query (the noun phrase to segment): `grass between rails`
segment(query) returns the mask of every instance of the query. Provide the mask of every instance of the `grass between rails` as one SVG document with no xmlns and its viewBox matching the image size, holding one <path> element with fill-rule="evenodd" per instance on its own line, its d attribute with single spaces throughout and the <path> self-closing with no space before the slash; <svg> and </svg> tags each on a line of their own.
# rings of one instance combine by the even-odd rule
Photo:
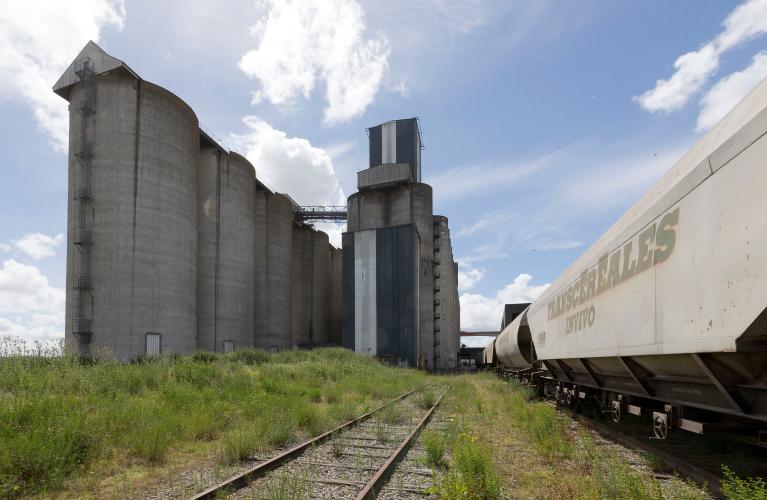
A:
<svg viewBox="0 0 767 500">
<path fill-rule="evenodd" d="M 446 462 L 448 467 L 437 473 L 431 492 L 444 499 L 549 498 L 593 499 L 608 498 L 657 499 L 665 498 L 686 499 L 707 498 L 707 494 L 695 486 L 678 479 L 668 482 L 662 487 L 654 478 L 650 467 L 644 464 L 632 466 L 617 446 L 603 446 L 598 444 L 591 433 L 573 424 L 571 420 L 546 403 L 531 401 L 533 395 L 527 387 L 504 382 L 489 373 L 460 378 L 446 397 L 446 408 L 450 408 L 448 431 L 438 434 L 426 432 L 420 437 L 426 451 L 426 462 L 433 466 Z"/>
<path fill-rule="evenodd" d="M 0 498 L 53 493 L 80 497 L 95 496 L 118 475 L 130 483 L 146 482 L 174 462 L 194 463 L 211 457 L 224 464 L 249 457 L 255 450 L 269 450 L 284 443 L 317 435 L 426 381 L 428 376 L 417 371 L 392 368 L 342 349 L 321 349 L 313 351 L 292 351 L 276 354 L 253 350 L 221 355 L 201 353 L 186 357 L 167 357 L 125 365 L 107 359 L 84 365 L 74 357 L 18 356 L 0 357 Z"/>
</svg>

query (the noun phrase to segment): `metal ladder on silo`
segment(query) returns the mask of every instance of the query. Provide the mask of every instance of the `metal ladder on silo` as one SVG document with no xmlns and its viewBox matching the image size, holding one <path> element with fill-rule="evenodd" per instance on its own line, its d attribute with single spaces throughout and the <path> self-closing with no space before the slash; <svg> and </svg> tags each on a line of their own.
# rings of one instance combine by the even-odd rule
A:
<svg viewBox="0 0 767 500">
<path fill-rule="evenodd" d="M 91 142 L 88 140 L 89 122 L 95 112 L 95 96 L 93 64 L 88 57 L 75 62 L 75 71 L 83 85 L 82 99 L 77 110 L 80 116 L 79 140 L 74 155 L 80 168 L 75 171 L 74 194 L 74 202 L 76 227 L 74 236 L 75 256 L 73 279 L 73 284 L 75 295 L 75 315 L 72 327 L 74 335 L 78 339 L 81 355 L 88 355 L 92 335 L 93 319 L 93 290 L 91 276 L 91 259 L 93 216 L 93 201 L 91 183 L 91 172 L 93 155 Z"/>
</svg>

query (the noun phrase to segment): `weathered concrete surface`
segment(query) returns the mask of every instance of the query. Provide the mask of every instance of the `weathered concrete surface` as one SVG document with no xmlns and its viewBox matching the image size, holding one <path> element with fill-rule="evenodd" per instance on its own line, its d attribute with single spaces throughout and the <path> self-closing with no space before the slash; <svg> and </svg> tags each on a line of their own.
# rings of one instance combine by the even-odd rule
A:
<svg viewBox="0 0 767 500">
<path fill-rule="evenodd" d="M 330 310 L 331 304 L 330 273 L 331 269 L 329 237 L 326 233 L 314 230 L 311 235 L 312 239 L 312 259 L 311 306 L 310 341 L 312 345 L 322 345 L 328 343 Z"/>
<path fill-rule="evenodd" d="M 194 111 L 176 96 L 154 84 L 115 74 L 96 77 L 96 109 L 86 128 L 93 151 L 91 186 L 93 195 L 92 256 L 91 263 L 93 328 L 92 347 L 110 349 L 117 358 L 125 360 L 145 353 L 145 334 L 155 331 L 161 335 L 161 346 L 164 351 L 191 352 L 196 348 L 197 314 L 197 211 L 199 148 L 198 123 Z M 77 109 L 82 100 L 83 84 L 77 83 L 70 93 L 70 137 L 67 284 L 66 341 L 71 348 L 79 349 L 78 340 L 72 333 L 75 310 L 73 290 L 77 271 L 75 265 L 77 249 L 74 244 L 80 223 L 74 201 L 79 165 L 74 155 L 80 142 L 81 119 Z"/>
</svg>

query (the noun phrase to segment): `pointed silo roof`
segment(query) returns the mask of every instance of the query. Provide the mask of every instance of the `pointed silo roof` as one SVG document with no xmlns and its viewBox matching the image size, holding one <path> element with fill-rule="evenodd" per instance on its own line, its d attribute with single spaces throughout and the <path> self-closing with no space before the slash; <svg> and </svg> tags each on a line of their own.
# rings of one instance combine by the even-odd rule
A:
<svg viewBox="0 0 767 500">
<path fill-rule="evenodd" d="M 87 59 L 91 61 L 94 74 L 102 74 L 110 71 L 119 70 L 126 71 L 138 79 L 140 78 L 129 66 L 122 61 L 112 56 L 107 53 L 93 41 L 89 41 L 84 47 L 58 80 L 53 87 L 53 91 L 62 97 L 68 100 L 70 88 L 80 80 L 76 72 L 79 66 L 81 66 L 83 61 Z"/>
</svg>

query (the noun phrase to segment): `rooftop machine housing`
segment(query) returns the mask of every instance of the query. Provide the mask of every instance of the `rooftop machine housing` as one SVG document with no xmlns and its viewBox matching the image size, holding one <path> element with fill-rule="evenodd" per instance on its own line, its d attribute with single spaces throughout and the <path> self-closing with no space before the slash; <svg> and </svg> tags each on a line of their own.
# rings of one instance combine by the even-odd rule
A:
<svg viewBox="0 0 767 500">
<path fill-rule="evenodd" d="M 417 118 L 393 120 L 368 129 L 369 139 L 369 167 L 373 168 L 381 165 L 396 164 L 407 164 L 410 168 L 410 174 L 413 182 L 421 182 L 421 155 L 422 143 L 419 123 Z"/>
</svg>

